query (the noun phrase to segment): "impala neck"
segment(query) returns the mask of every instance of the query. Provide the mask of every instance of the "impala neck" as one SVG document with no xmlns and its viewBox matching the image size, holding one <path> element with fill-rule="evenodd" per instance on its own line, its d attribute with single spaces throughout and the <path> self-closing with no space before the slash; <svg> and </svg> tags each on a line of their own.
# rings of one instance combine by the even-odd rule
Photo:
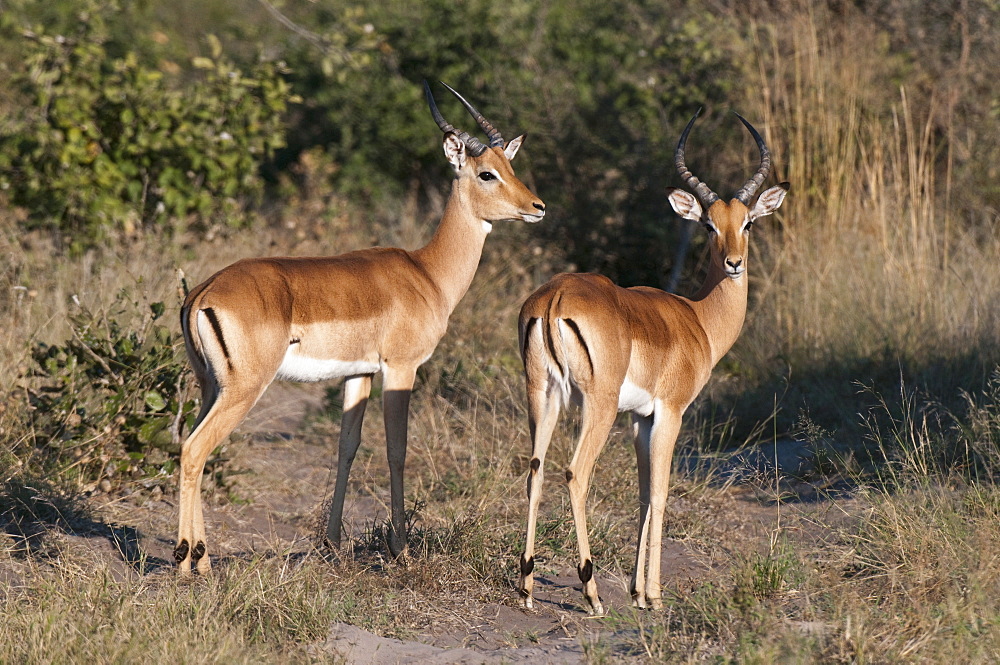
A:
<svg viewBox="0 0 1000 665">
<path fill-rule="evenodd" d="M 708 337 L 712 349 L 713 366 L 726 354 L 738 338 L 746 316 L 748 293 L 748 276 L 745 272 L 737 281 L 728 277 L 721 266 L 712 261 L 708 276 L 702 286 L 692 299 L 692 307 Z"/>
<path fill-rule="evenodd" d="M 413 252 L 413 256 L 424 268 L 443 294 L 452 312 L 467 291 L 476 273 L 488 232 L 481 218 L 474 214 L 467 200 L 463 196 L 456 178 L 441 220 L 433 236 L 426 246 Z"/>
</svg>

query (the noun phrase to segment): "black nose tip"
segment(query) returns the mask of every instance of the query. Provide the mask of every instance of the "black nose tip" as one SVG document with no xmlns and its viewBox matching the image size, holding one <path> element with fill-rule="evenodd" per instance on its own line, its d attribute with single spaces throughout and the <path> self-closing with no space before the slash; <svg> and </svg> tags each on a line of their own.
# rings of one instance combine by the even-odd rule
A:
<svg viewBox="0 0 1000 665">
<path fill-rule="evenodd" d="M 733 268 L 738 268 L 742 263 L 742 258 L 741 258 L 734 261 L 729 259 L 726 259 L 726 263 L 732 267 Z"/>
<path fill-rule="evenodd" d="M 537 202 L 533 202 L 533 206 L 540 211 L 544 211 L 545 209 L 545 205 L 541 203 Z"/>
</svg>

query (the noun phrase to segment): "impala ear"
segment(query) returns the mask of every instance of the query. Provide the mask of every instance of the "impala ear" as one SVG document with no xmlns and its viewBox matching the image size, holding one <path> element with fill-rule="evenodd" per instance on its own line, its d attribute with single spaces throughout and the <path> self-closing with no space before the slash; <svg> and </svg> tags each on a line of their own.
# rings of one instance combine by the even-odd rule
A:
<svg viewBox="0 0 1000 665">
<path fill-rule="evenodd" d="M 464 142 L 453 132 L 448 132 L 444 135 L 443 142 L 443 149 L 446 156 L 456 173 L 462 169 L 466 161 L 466 147 Z"/>
<path fill-rule="evenodd" d="M 681 218 L 692 221 L 701 222 L 703 215 L 703 210 L 701 205 L 697 198 L 687 191 L 671 187 L 667 189 L 668 195 L 668 199 L 673 209 Z"/>
<path fill-rule="evenodd" d="M 769 215 L 779 208 L 785 197 L 790 186 L 788 182 L 784 182 L 776 186 L 768 189 L 760 195 L 750 213 L 750 219 L 755 220 L 761 217 Z"/>
<path fill-rule="evenodd" d="M 508 160 L 508 161 L 512 161 L 514 157 L 517 153 L 525 137 L 525 133 L 508 142 L 504 149 L 504 153 Z"/>
</svg>

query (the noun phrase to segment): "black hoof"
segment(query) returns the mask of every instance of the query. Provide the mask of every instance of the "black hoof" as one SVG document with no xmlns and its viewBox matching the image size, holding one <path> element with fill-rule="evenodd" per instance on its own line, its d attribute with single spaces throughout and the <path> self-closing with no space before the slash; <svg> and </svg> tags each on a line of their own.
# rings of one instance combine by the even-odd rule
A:
<svg viewBox="0 0 1000 665">
<path fill-rule="evenodd" d="M 189 551 L 189 545 L 186 539 L 182 539 L 176 547 L 173 554 L 177 564 L 179 564 L 187 558 Z"/>
<path fill-rule="evenodd" d="M 394 547 L 390 542 L 389 547 L 389 551 L 393 559 L 399 564 L 404 566 L 408 564 L 409 556 L 409 552 L 407 547 L 405 544 L 401 547 Z"/>
</svg>

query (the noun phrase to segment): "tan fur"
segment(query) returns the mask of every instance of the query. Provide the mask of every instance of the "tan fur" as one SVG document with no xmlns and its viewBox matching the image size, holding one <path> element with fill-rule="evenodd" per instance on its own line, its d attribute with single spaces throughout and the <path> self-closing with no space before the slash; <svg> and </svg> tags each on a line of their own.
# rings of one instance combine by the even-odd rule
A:
<svg viewBox="0 0 1000 665">
<path fill-rule="evenodd" d="M 299 374 L 313 372 L 326 378 L 339 367 L 346 368 L 344 416 L 340 439 L 337 480 L 327 538 L 335 545 L 340 543 L 343 505 L 349 469 L 360 443 L 361 425 L 374 371 L 383 370 L 386 440 L 390 466 L 391 524 L 390 548 L 396 556 L 404 554 L 403 467 L 405 459 L 408 402 L 417 367 L 429 357 L 446 330 L 449 316 L 472 282 L 489 229 L 487 223 L 509 220 L 538 221 L 544 214 L 544 204 L 516 177 L 504 149 L 492 147 L 477 158 L 466 153 L 463 143 L 450 133 L 445 135 L 444 149 L 456 172 L 449 200 L 435 235 L 425 247 L 414 251 L 389 248 L 371 248 L 333 257 L 307 258 L 257 258 L 241 260 L 220 271 L 190 292 L 181 312 L 188 355 L 202 388 L 203 406 L 195 428 L 182 447 L 177 558 L 181 572 L 189 572 L 193 561 L 202 574 L 209 571 L 199 486 L 207 456 L 236 427 L 274 379 L 288 352 L 296 354 Z M 486 182 L 478 176 L 487 169 L 500 177 Z M 508 144 L 511 157 L 520 143 L 520 137 Z M 212 324 L 214 316 L 221 338 Z"/>
<path fill-rule="evenodd" d="M 593 469 L 619 410 L 632 410 L 635 424 L 641 507 L 636 560 L 631 589 L 635 605 L 660 607 L 659 573 L 662 526 L 672 455 L 684 411 L 704 387 L 714 366 L 736 341 L 746 316 L 747 294 L 748 219 L 770 213 L 779 206 L 787 184 L 764 193 L 752 212 L 738 200 L 715 202 L 708 211 L 708 222 L 716 228 L 711 237 L 711 264 L 706 281 L 692 300 L 648 287 L 623 288 L 596 274 L 559 274 L 540 288 L 525 301 L 519 316 L 519 333 L 526 376 L 530 433 L 533 449 L 528 481 L 529 504 L 526 549 L 522 556 L 519 588 L 527 608 L 532 606 L 534 539 L 546 451 L 558 419 L 563 394 L 569 393 L 583 407 L 580 437 L 566 473 L 580 553 L 580 571 L 584 596 L 592 613 L 604 613 L 594 580 L 586 520 L 586 499 Z M 701 221 L 701 207 L 690 193 L 673 191 L 670 201 L 682 216 Z"/>
</svg>

